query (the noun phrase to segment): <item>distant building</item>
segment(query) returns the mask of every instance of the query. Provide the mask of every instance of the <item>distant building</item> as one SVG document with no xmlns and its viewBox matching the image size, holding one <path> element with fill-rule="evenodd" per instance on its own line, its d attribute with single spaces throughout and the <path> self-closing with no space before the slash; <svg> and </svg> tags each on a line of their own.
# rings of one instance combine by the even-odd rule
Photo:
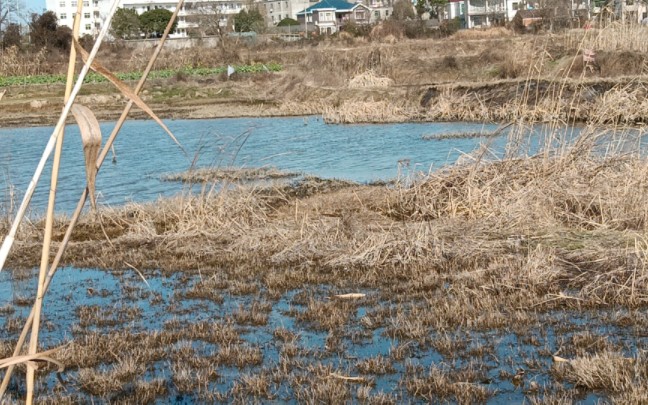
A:
<svg viewBox="0 0 648 405">
<path fill-rule="evenodd" d="M 241 0 L 203 0 L 199 1 L 187 1 L 178 15 L 178 23 L 176 31 L 169 36 L 172 38 L 188 37 L 188 31 L 196 25 L 189 21 L 192 13 L 204 12 L 208 11 L 218 15 L 222 26 L 226 25 L 229 18 L 245 8 L 245 3 Z M 108 0 L 83 0 L 83 15 L 80 30 L 80 36 L 87 34 L 96 36 L 103 26 L 112 2 Z M 55 12 L 59 20 L 59 24 L 72 28 L 78 0 L 46 0 L 46 9 Z M 174 12 L 178 2 L 169 0 L 121 0 L 119 7 L 133 9 L 140 15 L 149 10 L 163 8 Z"/>
<path fill-rule="evenodd" d="M 95 36 L 102 27 L 105 17 L 105 13 L 102 8 L 110 6 L 103 0 L 46 0 L 46 10 L 54 12 L 57 16 L 59 21 L 59 25 L 64 26 L 73 27 L 73 23 L 77 8 L 77 1 L 83 1 L 83 5 L 82 18 L 80 28 L 80 36 L 87 34 Z"/>
<path fill-rule="evenodd" d="M 265 12 L 267 25 L 270 26 L 274 26 L 282 20 L 286 18 L 291 18 L 297 20 L 297 13 L 316 3 L 308 0 L 263 0 L 258 3 L 261 10 Z"/>
<path fill-rule="evenodd" d="M 517 7 L 518 3 L 508 0 L 464 0 L 464 16 L 466 28 L 485 27 L 496 25 L 502 25 L 506 22 L 511 20 L 516 11 L 512 7 Z"/>
<path fill-rule="evenodd" d="M 374 23 L 375 22 L 385 20 L 390 18 L 393 12 L 393 0 L 361 0 L 357 2 L 367 5 L 371 10 L 371 15 L 370 22 Z"/>
<path fill-rule="evenodd" d="M 343 0 L 323 0 L 296 14 L 301 25 L 308 27 L 311 24 L 315 26 L 320 34 L 333 34 L 340 31 L 347 23 L 352 22 L 359 24 L 369 24 L 372 20 L 372 9 L 364 4 L 358 3 L 349 3 Z"/>
</svg>

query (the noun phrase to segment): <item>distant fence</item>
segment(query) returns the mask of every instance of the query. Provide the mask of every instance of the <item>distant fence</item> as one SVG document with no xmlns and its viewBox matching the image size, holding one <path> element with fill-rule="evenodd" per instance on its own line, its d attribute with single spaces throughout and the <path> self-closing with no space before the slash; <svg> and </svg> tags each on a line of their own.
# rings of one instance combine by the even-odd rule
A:
<svg viewBox="0 0 648 405">
<path fill-rule="evenodd" d="M 213 37 L 191 38 L 170 38 L 166 40 L 165 47 L 172 49 L 183 49 L 201 46 L 214 47 L 218 45 L 219 41 L 219 37 L 211 36 Z M 130 48 L 137 49 L 143 49 L 154 48 L 157 44 L 159 40 L 155 38 L 151 39 L 129 40 L 124 41 L 125 45 Z"/>
</svg>

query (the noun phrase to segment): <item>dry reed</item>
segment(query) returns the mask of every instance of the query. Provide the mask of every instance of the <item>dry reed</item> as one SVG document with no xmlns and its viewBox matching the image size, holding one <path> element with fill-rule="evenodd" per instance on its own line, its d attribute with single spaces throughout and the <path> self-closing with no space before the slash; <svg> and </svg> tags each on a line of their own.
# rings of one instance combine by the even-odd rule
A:
<svg viewBox="0 0 648 405">
<path fill-rule="evenodd" d="M 384 77 L 376 75 L 372 70 L 368 70 L 353 77 L 349 82 L 348 87 L 351 88 L 381 87 L 388 87 L 393 85 L 394 81 L 388 77 Z"/>
</svg>

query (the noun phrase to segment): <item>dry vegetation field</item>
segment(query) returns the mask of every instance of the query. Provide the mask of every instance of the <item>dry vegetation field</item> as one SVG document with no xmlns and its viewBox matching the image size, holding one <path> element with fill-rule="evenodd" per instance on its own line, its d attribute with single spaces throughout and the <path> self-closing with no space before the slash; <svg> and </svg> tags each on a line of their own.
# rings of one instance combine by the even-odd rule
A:
<svg viewBox="0 0 648 405">
<path fill-rule="evenodd" d="M 237 74 L 228 81 L 225 75 L 197 76 L 178 74 L 171 78 L 148 81 L 142 97 L 163 118 L 202 118 L 232 116 L 260 116 L 322 114 L 331 122 L 372 122 L 429 120 L 511 121 L 522 118 L 533 120 L 571 119 L 583 122 L 602 115 L 611 123 L 642 123 L 646 89 L 647 56 L 644 41 L 647 28 L 613 25 L 603 29 L 574 30 L 563 33 L 539 35 L 516 35 L 505 29 L 471 32 L 461 31 L 449 38 L 418 40 L 387 38 L 372 40 L 348 37 L 325 39 L 315 43 L 228 43 L 223 47 L 163 51 L 155 65 L 156 69 L 197 68 L 260 63 L 279 63 L 282 72 L 261 74 Z M 3 100 L 2 125 L 41 124 L 52 120 L 60 110 L 64 85 L 10 86 Z M 60 61 L 39 54 L 26 56 L 7 52 L 0 60 L 0 75 L 62 73 L 65 65 Z M 114 72 L 141 71 L 153 50 L 135 50 L 119 44 L 108 44 L 100 51 L 99 60 Z M 101 119 L 116 119 L 125 101 L 108 83 L 84 86 L 81 100 L 96 106 Z M 596 50 L 596 63 L 583 64 L 582 49 Z M 136 109 L 134 117 L 145 117 Z M 618 106 L 632 104 L 630 108 Z"/>
<path fill-rule="evenodd" d="M 349 38 L 337 42 L 244 48 L 225 56 L 244 62 L 281 62 L 284 71 L 226 81 L 222 78 L 176 78 L 147 85 L 146 99 L 165 116 L 322 114 L 331 122 L 431 120 L 512 121 L 506 157 L 495 160 L 486 145 L 458 162 L 428 175 L 369 185 L 313 178 L 261 187 L 241 184 L 198 195 L 182 195 L 148 204 L 135 204 L 84 214 L 74 231 L 61 266 L 101 269 L 114 284 L 112 290 L 88 282 L 67 296 L 72 304 L 59 310 L 74 313 L 68 330 L 56 325 L 56 314 L 47 314 L 58 334 L 47 346 L 68 345 L 51 356 L 64 365 L 63 383 L 54 378 L 54 366 L 39 372 L 38 397 L 46 403 L 83 403 L 89 396 L 113 403 L 142 403 L 171 398 L 191 402 L 237 401 L 243 403 L 275 401 L 392 403 L 421 402 L 483 403 L 488 401 L 566 404 L 581 400 L 639 404 L 648 401 L 647 327 L 648 279 L 648 165 L 642 145 L 643 131 L 627 131 L 625 127 L 645 122 L 646 42 L 636 40 L 646 29 L 612 26 L 615 36 L 595 31 L 537 36 L 516 36 L 508 32 L 460 33 L 446 40 L 366 42 Z M 8 263 L 14 280 L 29 279 L 40 255 L 44 220 L 23 224 Z M 0 358 L 10 356 L 29 298 L 15 293 L 13 301 L 0 308 L 5 329 L 0 338 Z M 263 176 L 284 177 L 289 173 L 203 171 L 177 174 L 167 180 L 218 184 Z M 193 50 L 169 54 L 159 63 L 229 63 L 222 53 Z M 9 88 L 2 105 L 17 110 L 37 94 L 58 97 L 59 88 L 28 88 Z M 541 149 L 531 156 L 525 146 L 530 124 L 548 122 Z M 584 48 L 597 49 L 598 64 L 584 67 L 578 53 Z M 61 239 L 69 218 L 55 220 L 54 248 Z M 114 97 L 97 110 L 110 117 L 122 101 Z M 22 377 L 16 376 L 9 388 L 13 399 L 23 396 Z M 583 124 L 578 138 L 564 136 L 561 129 L 572 123 Z M 47 117 L 50 106 L 33 109 L 33 117 Z M 99 98 L 103 85 L 95 85 L 85 97 Z M 10 224 L 1 221 L 0 234 L 6 234 Z"/>
</svg>

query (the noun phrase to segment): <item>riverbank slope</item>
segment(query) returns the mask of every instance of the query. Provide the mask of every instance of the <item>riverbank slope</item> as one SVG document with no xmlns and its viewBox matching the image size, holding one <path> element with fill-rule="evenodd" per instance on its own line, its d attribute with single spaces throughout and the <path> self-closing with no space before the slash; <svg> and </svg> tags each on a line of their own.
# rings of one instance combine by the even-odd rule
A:
<svg viewBox="0 0 648 405">
<path fill-rule="evenodd" d="M 558 117 L 567 121 L 586 122 L 595 117 L 599 122 L 635 124 L 644 122 L 642 103 L 648 78 L 645 73 L 648 54 L 636 41 L 622 41 L 629 32 L 613 27 L 600 30 L 574 30 L 554 35 L 516 35 L 504 29 L 479 32 L 460 32 L 446 39 L 372 41 L 354 38 L 324 40 L 316 43 L 242 45 L 235 58 L 238 63 L 279 63 L 282 67 L 281 72 L 237 73 L 229 79 L 224 75 L 196 76 L 179 73 L 169 78 L 148 81 L 142 96 L 158 115 L 164 118 L 201 118 L 321 114 L 330 122 L 372 122 L 462 120 L 484 121 L 549 120 Z M 6 87 L 1 106 L 0 126 L 51 125 L 60 111 L 63 92 L 63 85 L 26 85 Z M 78 102 L 90 106 L 100 120 L 111 120 L 119 115 L 126 101 L 109 83 L 85 85 Z M 217 48 L 177 50 L 166 55 L 159 68 L 177 68 L 187 66 L 219 66 L 230 62 Z M 118 58 L 107 47 L 102 56 L 114 71 L 137 70 L 146 56 L 144 51 L 132 51 Z M 583 64 L 582 51 L 585 47 L 597 49 L 595 62 Z M 603 34 L 617 38 L 616 42 L 601 40 Z M 137 108 L 132 114 L 133 118 L 145 117 Z M 643 27 L 635 27 L 632 35 L 642 34 Z"/>
</svg>

